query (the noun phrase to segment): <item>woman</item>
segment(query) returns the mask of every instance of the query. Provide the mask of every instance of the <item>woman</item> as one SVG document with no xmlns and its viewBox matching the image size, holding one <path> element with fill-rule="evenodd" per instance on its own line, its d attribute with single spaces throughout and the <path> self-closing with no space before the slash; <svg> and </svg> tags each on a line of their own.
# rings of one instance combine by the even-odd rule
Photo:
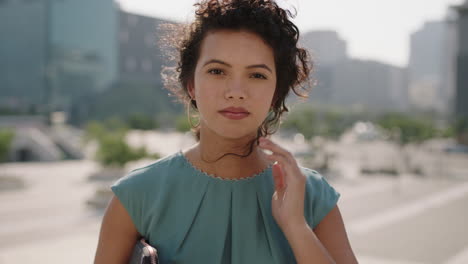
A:
<svg viewBox="0 0 468 264">
<path fill-rule="evenodd" d="M 288 19 L 288 13 L 271 0 L 233 0 L 219 1 L 209 0 L 197 4 L 196 19 L 189 27 L 179 47 L 180 59 L 177 70 L 179 85 L 172 85 L 169 77 L 167 87 L 187 103 L 187 108 L 198 111 L 199 123 L 194 127 L 198 141 L 194 146 L 165 157 L 146 167 L 135 170 L 112 185 L 114 194 L 104 216 L 94 263 L 127 263 L 136 240 L 143 236 L 158 250 L 160 263 L 357 263 L 348 241 L 342 218 L 336 204 L 340 195 L 316 171 L 299 166 L 292 154 L 266 137 L 274 133 L 282 113 L 286 111 L 285 100 L 291 90 L 302 97 L 298 90 L 307 79 L 310 69 L 307 52 L 297 46 L 299 34 L 297 27 Z"/>
</svg>

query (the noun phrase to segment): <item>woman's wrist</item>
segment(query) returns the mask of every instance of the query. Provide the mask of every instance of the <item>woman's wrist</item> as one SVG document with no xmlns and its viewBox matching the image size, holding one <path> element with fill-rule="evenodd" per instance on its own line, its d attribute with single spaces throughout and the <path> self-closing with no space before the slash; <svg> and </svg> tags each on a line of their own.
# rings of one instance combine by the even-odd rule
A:
<svg viewBox="0 0 468 264">
<path fill-rule="evenodd" d="M 322 244 L 315 234 L 310 226 L 305 221 L 301 224 L 292 225 L 285 229 L 284 233 L 293 251 L 295 257 L 298 264 L 307 263 L 322 263 L 331 264 L 335 262 L 329 254 L 326 248 Z"/>
<path fill-rule="evenodd" d="M 307 229 L 311 229 L 305 219 L 302 220 L 304 221 L 296 221 L 286 225 L 283 228 L 282 226 L 282 230 L 286 237 L 290 236 L 294 237 L 297 234 L 304 233 L 302 232 L 309 230 Z"/>
</svg>

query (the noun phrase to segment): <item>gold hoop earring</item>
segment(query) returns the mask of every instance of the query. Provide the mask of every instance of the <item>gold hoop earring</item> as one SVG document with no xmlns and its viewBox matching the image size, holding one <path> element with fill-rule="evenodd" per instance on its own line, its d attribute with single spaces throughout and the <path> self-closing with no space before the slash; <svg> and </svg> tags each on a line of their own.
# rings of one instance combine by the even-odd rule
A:
<svg viewBox="0 0 468 264">
<path fill-rule="evenodd" d="M 192 128 L 196 128 L 200 126 L 200 119 L 198 120 L 198 124 L 194 126 L 192 122 L 191 113 L 190 114 L 191 105 L 189 105 L 188 108 L 187 112 L 188 114 L 188 121 L 190 125 Z"/>
</svg>

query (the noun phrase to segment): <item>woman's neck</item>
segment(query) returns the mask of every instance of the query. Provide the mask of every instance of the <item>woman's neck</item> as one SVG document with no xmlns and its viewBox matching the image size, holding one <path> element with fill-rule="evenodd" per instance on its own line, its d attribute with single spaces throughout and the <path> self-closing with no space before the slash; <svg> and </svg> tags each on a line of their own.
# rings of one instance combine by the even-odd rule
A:
<svg viewBox="0 0 468 264">
<path fill-rule="evenodd" d="M 229 139 L 220 137 L 215 135 L 207 134 L 202 132 L 200 136 L 200 141 L 189 149 L 183 152 L 184 154 L 194 166 L 205 172 L 222 178 L 235 179 L 250 177 L 264 170 L 270 163 L 266 158 L 266 156 L 257 146 L 255 141 L 255 135 L 243 137 L 238 139 Z M 249 155 L 252 142 L 253 140 L 252 150 Z M 229 153 L 237 154 L 236 155 L 228 154 Z"/>
</svg>

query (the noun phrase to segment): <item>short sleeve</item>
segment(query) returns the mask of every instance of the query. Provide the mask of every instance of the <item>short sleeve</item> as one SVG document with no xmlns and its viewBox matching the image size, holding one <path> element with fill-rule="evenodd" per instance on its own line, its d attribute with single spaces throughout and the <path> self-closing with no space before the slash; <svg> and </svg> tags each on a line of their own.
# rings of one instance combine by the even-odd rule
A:
<svg viewBox="0 0 468 264">
<path fill-rule="evenodd" d="M 136 228 L 141 235 L 145 235 L 143 228 L 144 208 L 144 186 L 138 176 L 131 173 L 121 178 L 111 185 L 111 189 L 115 195 L 119 200 L 122 204 L 130 216 Z"/>
<path fill-rule="evenodd" d="M 307 177 L 306 186 L 305 209 L 305 215 L 310 226 L 314 229 L 323 219 L 336 205 L 340 197 L 340 193 L 336 191 L 334 187 L 332 187 L 324 177 L 316 171 L 304 167 L 304 172 Z"/>
</svg>

